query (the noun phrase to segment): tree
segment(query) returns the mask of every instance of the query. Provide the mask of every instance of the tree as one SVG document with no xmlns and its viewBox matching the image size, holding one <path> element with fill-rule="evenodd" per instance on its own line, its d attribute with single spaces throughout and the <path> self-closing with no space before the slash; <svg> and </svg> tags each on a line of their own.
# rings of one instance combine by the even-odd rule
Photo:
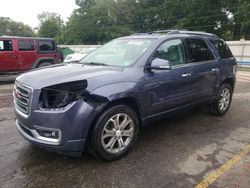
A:
<svg viewBox="0 0 250 188">
<path fill-rule="evenodd" d="M 128 8 L 124 1 L 114 0 L 79 0 L 75 2 L 78 4 L 79 8 L 74 11 L 66 25 L 65 31 L 63 33 L 63 37 L 65 44 L 101 44 L 114 38 L 130 34 L 134 32 L 130 26 L 129 14 L 131 9 L 131 7 Z"/>
<path fill-rule="evenodd" d="M 183 29 L 209 32 L 214 33 L 227 40 L 238 39 L 242 37 L 250 38 L 250 23 L 249 19 L 250 15 L 249 11 L 250 7 L 249 0 L 76 0 L 76 4 L 80 7 L 73 12 L 62 33 L 62 39 L 65 44 L 101 44 L 114 38 L 137 32 L 148 32 L 157 30 L 178 29 Z"/>
<path fill-rule="evenodd" d="M 20 22 L 16 22 L 7 17 L 0 17 L 0 35 L 20 36 L 30 37 L 35 35 L 33 30 L 30 26 L 23 24 L 25 23 Z"/>
<path fill-rule="evenodd" d="M 250 8 L 250 4 L 248 0 L 236 0 L 238 1 L 232 0 L 225 0 L 223 5 L 225 10 L 229 13 L 231 18 L 230 21 L 231 25 L 230 32 L 230 39 L 234 39 L 239 40 L 237 39 L 243 38 L 250 39 L 250 19 L 249 21 L 250 14 L 249 10 Z"/>
<path fill-rule="evenodd" d="M 61 32 L 64 26 L 63 20 L 59 17 L 61 16 L 56 13 L 44 12 L 38 15 L 38 17 L 39 22 L 40 22 L 38 30 L 38 36 L 43 37 L 55 38 L 56 39 L 60 42 L 61 40 L 60 35 L 61 37 Z"/>
</svg>

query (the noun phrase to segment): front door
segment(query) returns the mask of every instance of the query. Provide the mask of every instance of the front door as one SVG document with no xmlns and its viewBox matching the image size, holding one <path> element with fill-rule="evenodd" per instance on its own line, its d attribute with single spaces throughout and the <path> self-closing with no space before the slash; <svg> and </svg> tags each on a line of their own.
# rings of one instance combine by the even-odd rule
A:
<svg viewBox="0 0 250 188">
<path fill-rule="evenodd" d="M 147 93 L 146 94 L 147 98 L 147 102 L 150 109 L 148 114 L 149 116 L 155 114 L 161 113 L 183 106 L 192 102 L 192 66 L 186 63 L 185 52 L 183 43 L 181 39 L 173 39 L 163 42 L 153 55 L 151 59 L 159 58 L 160 59 L 168 60 L 171 66 L 171 70 L 153 70 L 145 72 L 145 80 L 144 89 Z"/>
</svg>

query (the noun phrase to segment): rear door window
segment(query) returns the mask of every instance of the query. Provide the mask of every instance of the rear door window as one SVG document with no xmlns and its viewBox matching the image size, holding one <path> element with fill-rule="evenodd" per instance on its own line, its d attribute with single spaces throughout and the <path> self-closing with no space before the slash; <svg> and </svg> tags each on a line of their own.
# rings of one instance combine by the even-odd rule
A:
<svg viewBox="0 0 250 188">
<path fill-rule="evenodd" d="M 13 44 L 11 40 L 0 40 L 0 51 L 13 51 Z"/>
<path fill-rule="evenodd" d="M 54 41 L 50 40 L 40 40 L 38 41 L 39 51 L 42 52 L 52 52 L 56 50 L 55 44 Z"/>
<path fill-rule="evenodd" d="M 212 53 L 205 41 L 201 39 L 191 38 L 187 38 L 189 39 L 185 39 L 187 49 L 189 57 L 190 64 L 191 63 L 200 62 L 205 61 L 214 60 L 213 54 Z"/>
<path fill-rule="evenodd" d="M 226 43 L 222 40 L 211 40 L 211 41 L 214 45 L 215 47 L 218 51 L 222 59 L 226 59 L 234 57 L 233 56 L 231 52 L 231 51 Z"/>
<path fill-rule="evenodd" d="M 32 40 L 19 40 L 18 43 L 18 47 L 19 51 L 34 51 L 35 50 L 34 41 Z"/>
</svg>

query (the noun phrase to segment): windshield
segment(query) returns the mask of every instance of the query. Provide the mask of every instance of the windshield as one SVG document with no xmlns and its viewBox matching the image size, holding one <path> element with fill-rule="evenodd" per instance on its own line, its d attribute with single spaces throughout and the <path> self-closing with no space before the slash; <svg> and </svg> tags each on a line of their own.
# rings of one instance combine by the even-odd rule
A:
<svg viewBox="0 0 250 188">
<path fill-rule="evenodd" d="M 83 50 L 79 53 L 83 54 L 87 54 L 95 50 L 97 48 L 88 48 Z"/>
<path fill-rule="evenodd" d="M 92 65 L 96 64 L 110 66 L 120 66 L 124 67 L 132 65 L 149 47 L 152 44 L 153 40 L 151 39 L 117 39 L 108 43 L 97 49 L 85 57 L 81 60 L 81 63 L 88 64 L 92 64 Z"/>
</svg>

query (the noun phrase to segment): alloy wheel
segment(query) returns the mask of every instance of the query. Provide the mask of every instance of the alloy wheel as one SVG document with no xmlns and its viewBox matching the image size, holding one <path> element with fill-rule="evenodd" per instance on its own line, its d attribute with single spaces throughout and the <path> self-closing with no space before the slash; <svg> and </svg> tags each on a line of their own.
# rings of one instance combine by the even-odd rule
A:
<svg viewBox="0 0 250 188">
<path fill-rule="evenodd" d="M 135 128 L 134 127 L 134 123 L 131 117 L 128 115 L 124 113 L 120 113 L 113 116 L 108 120 L 104 126 L 102 133 L 101 139 L 102 145 L 103 148 L 110 153 L 117 153 L 125 149 L 130 143 L 133 137 Z"/>
<path fill-rule="evenodd" d="M 224 88 L 221 93 L 220 95 L 219 104 L 218 102 L 219 109 L 220 111 L 224 111 L 227 110 L 228 106 L 229 107 L 231 95 L 230 90 L 228 88 Z"/>
</svg>

